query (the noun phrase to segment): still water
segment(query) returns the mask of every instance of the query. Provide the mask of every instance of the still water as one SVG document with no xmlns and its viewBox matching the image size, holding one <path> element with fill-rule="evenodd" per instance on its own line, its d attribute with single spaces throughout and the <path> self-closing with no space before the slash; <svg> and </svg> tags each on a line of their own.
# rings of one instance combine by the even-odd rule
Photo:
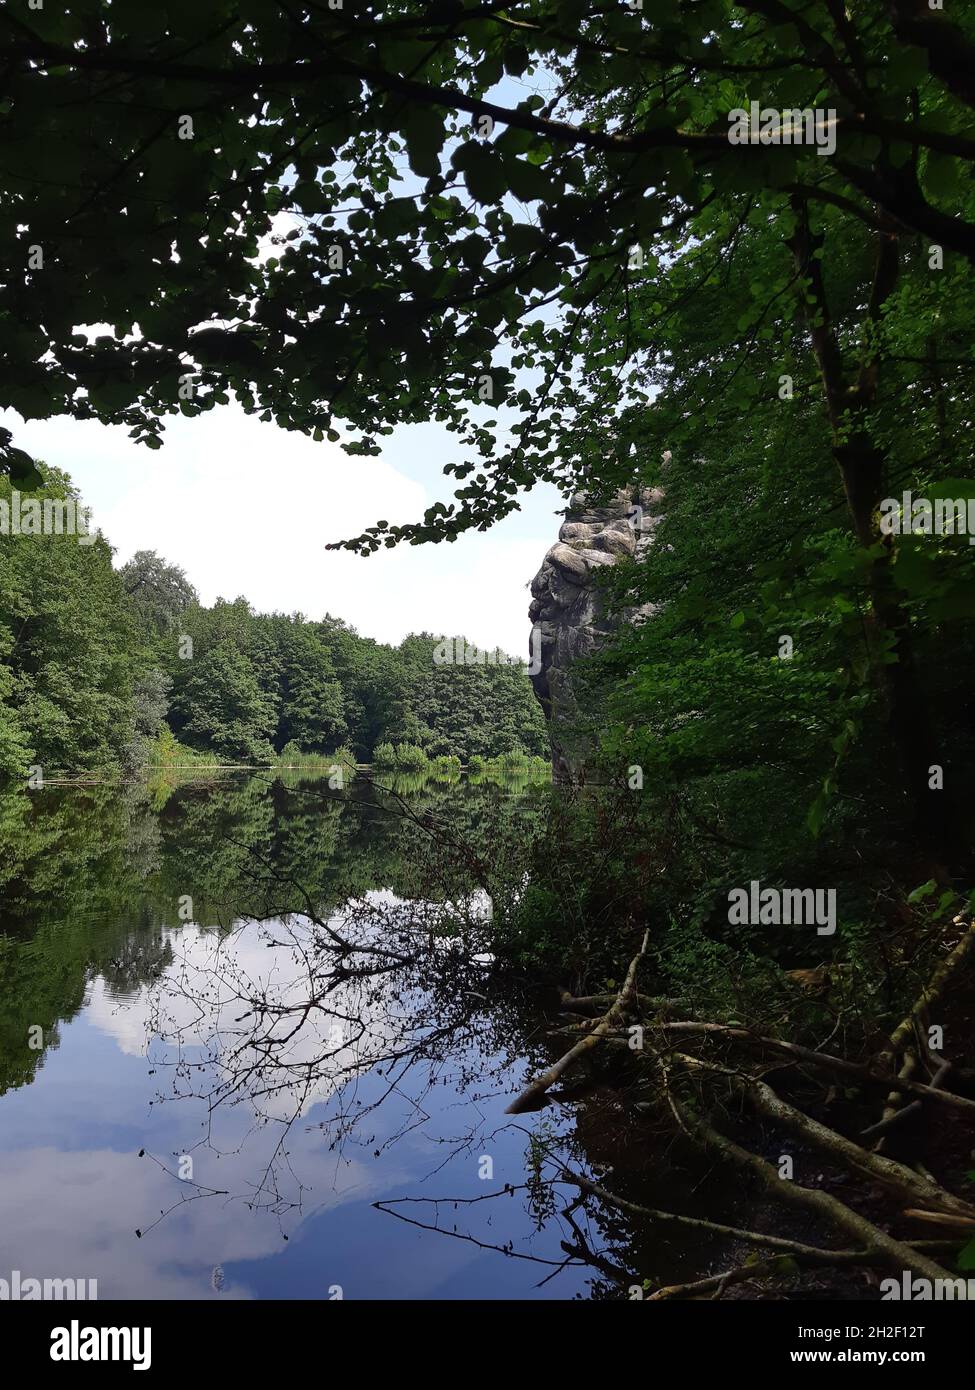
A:
<svg viewBox="0 0 975 1390">
<path fill-rule="evenodd" d="M 388 797 L 357 783 L 341 794 L 313 781 L 236 774 L 227 781 L 57 787 L 0 799 L 0 1277 L 96 1279 L 99 1298 L 194 1299 L 427 1299 L 592 1297 L 600 1276 L 564 1248 L 570 1232 L 539 1180 L 547 1145 L 573 1118 L 567 1113 L 507 1117 L 504 1107 L 539 1064 L 555 1055 L 528 1000 L 492 978 L 490 902 L 436 852 L 431 826 L 443 821 L 497 858 L 528 835 L 548 789 L 531 785 L 413 784 Z"/>
</svg>

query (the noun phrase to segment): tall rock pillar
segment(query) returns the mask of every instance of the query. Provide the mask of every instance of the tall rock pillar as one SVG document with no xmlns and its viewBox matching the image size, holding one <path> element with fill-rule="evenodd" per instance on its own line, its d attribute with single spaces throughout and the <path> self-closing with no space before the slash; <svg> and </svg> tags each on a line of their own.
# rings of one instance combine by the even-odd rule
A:
<svg viewBox="0 0 975 1390">
<path fill-rule="evenodd" d="M 554 774 L 556 781 L 583 781 L 588 744 L 581 725 L 592 711 L 585 709 L 572 675 L 573 662 L 592 653 L 617 624 L 606 616 L 595 580 L 599 571 L 625 557 L 639 557 L 651 543 L 664 491 L 635 487 L 620 491 L 606 507 L 590 506 L 585 492 L 573 495 L 557 542 L 549 549 L 531 585 L 532 601 L 529 612 L 541 668 L 530 677 L 549 726 Z M 638 621 L 654 612 L 652 604 L 625 614 L 627 621 Z"/>
</svg>

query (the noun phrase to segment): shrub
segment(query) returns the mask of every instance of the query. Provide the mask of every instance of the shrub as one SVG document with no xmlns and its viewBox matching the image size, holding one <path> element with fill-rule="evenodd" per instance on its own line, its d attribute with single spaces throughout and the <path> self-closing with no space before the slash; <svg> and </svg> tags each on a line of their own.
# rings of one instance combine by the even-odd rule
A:
<svg viewBox="0 0 975 1390">
<path fill-rule="evenodd" d="M 396 746 L 395 757 L 396 766 L 407 769 L 422 769 L 428 767 L 428 759 L 423 749 L 415 745 L 405 743 L 401 743 Z"/>
<path fill-rule="evenodd" d="M 147 763 L 148 767 L 216 766 L 219 759 L 213 753 L 200 753 L 180 743 L 175 737 L 167 725 L 163 725 L 155 739 L 148 744 Z"/>
</svg>

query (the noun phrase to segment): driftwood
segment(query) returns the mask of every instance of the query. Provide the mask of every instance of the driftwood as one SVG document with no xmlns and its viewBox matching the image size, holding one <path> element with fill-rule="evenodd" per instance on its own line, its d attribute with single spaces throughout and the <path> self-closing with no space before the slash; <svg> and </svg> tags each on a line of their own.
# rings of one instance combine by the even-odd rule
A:
<svg viewBox="0 0 975 1390">
<path fill-rule="evenodd" d="M 904 1077 L 892 1077 L 867 1065 L 853 1062 L 794 1043 L 755 1033 L 745 1028 L 717 1023 L 702 1023 L 694 1021 L 656 1022 L 653 1026 L 663 1033 L 717 1035 L 749 1045 L 761 1047 L 826 1070 L 849 1076 L 861 1082 L 887 1086 L 896 1091 L 923 1100 L 929 1100 L 975 1117 L 975 1101 L 924 1083 L 914 1082 Z"/>
<path fill-rule="evenodd" d="M 536 1107 L 548 1091 L 570 1066 L 597 1044 L 604 1035 L 609 1032 L 622 1020 L 634 997 L 636 976 L 639 964 L 646 951 L 649 939 L 649 928 L 644 934 L 641 947 L 630 963 L 623 985 L 610 1007 L 595 1025 L 589 1034 L 581 1039 L 550 1068 L 520 1094 L 506 1109 L 507 1114 L 519 1114 Z"/>
<path fill-rule="evenodd" d="M 812 1212 L 852 1236 L 870 1252 L 877 1254 L 885 1264 L 899 1271 L 907 1270 L 929 1280 L 951 1278 L 951 1274 L 920 1251 L 894 1238 L 827 1192 L 819 1189 L 806 1188 L 795 1182 L 781 1179 L 777 1169 L 765 1159 L 735 1143 L 703 1120 L 692 1115 L 684 1109 L 683 1125 L 703 1146 L 750 1173 L 769 1196 Z"/>
<path fill-rule="evenodd" d="M 786 1102 L 765 1081 L 683 1054 L 676 1054 L 680 1061 L 691 1068 L 727 1075 L 736 1091 L 747 1098 L 759 1112 L 797 1135 L 805 1142 L 864 1179 L 878 1184 L 902 1199 L 906 1198 L 920 1205 L 967 1217 L 975 1217 L 975 1207 L 950 1193 L 928 1178 L 883 1155 L 870 1152 L 838 1132 L 827 1127 Z"/>
<path fill-rule="evenodd" d="M 878 1064 L 892 1069 L 896 1058 L 914 1034 L 917 1023 L 923 1012 L 940 999 L 948 982 L 966 960 L 975 945 L 975 922 L 970 922 L 951 952 L 939 964 L 909 1013 L 898 1025 L 890 1036 L 888 1043 L 878 1056 Z"/>
<path fill-rule="evenodd" d="M 888 1098 L 888 1104 L 881 1120 L 860 1133 L 863 1138 L 883 1136 L 910 1116 L 921 1109 L 921 1101 L 915 1100 L 900 1108 L 895 1104 L 891 1104 L 891 1099 L 902 1100 L 900 1095 L 895 1092 Z M 952 1063 L 944 1061 L 931 1079 L 931 1088 L 937 1089 L 950 1071 Z M 902 1078 L 908 1062 L 912 1060 L 913 1054 L 908 1055 L 901 1073 Z M 879 1144 L 875 1150 L 879 1152 Z"/>
</svg>

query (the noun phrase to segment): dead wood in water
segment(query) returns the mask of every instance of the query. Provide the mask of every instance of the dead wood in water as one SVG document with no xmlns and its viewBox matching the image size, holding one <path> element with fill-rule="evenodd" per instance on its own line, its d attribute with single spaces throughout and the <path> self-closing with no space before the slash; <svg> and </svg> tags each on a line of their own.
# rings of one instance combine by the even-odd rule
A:
<svg viewBox="0 0 975 1390">
<path fill-rule="evenodd" d="M 975 1101 L 942 1089 L 936 1085 L 910 1081 L 907 1077 L 892 1078 L 866 1064 L 857 1063 L 788 1041 L 755 1033 L 748 1029 L 714 1022 L 676 1021 L 653 1024 L 662 1033 L 717 1035 L 752 1046 L 760 1047 L 817 1067 L 846 1075 L 861 1082 L 888 1086 L 897 1093 L 914 1096 L 921 1100 L 929 1100 L 956 1110 L 965 1112 L 975 1120 Z"/>
<path fill-rule="evenodd" d="M 938 965 L 907 1016 L 896 1027 L 877 1059 L 879 1065 L 892 1068 L 897 1057 L 914 1035 L 919 1018 L 934 1003 L 940 1000 L 949 982 L 963 964 L 975 946 L 975 921 L 967 924 L 963 934 L 950 953 Z"/>
<path fill-rule="evenodd" d="M 881 1051 L 857 1061 L 745 1026 L 700 1018 L 687 1000 L 660 999 L 636 992 L 636 973 L 647 946 L 646 936 L 618 995 L 561 995 L 562 1014 L 577 1014 L 562 1032 L 586 1031 L 554 1065 L 526 1089 L 508 1109 L 513 1115 L 536 1106 L 563 1072 L 598 1045 L 630 1049 L 634 1060 L 646 1064 L 646 1086 L 668 1105 L 678 1127 L 692 1144 L 747 1173 L 769 1199 L 801 1210 L 847 1241 L 843 1248 L 749 1230 L 742 1227 L 627 1202 L 593 1180 L 563 1168 L 561 1179 L 579 1188 L 582 1200 L 597 1201 L 634 1217 L 756 1247 L 762 1254 L 750 1264 L 733 1255 L 725 1272 L 663 1285 L 647 1296 L 656 1302 L 679 1298 L 719 1298 L 731 1286 L 819 1268 L 882 1268 L 931 1280 L 952 1278 L 953 1255 L 975 1228 L 975 1204 L 945 1186 L 918 1161 L 910 1166 L 880 1151 L 885 1138 L 918 1112 L 950 1111 L 957 1121 L 975 1122 L 975 1100 L 952 1088 L 964 1088 L 971 1074 L 927 1045 L 927 1011 L 960 976 L 975 947 L 975 923 L 968 923 L 961 937 L 937 965 L 913 1006 Z M 796 1139 L 799 1151 L 815 1150 L 856 1181 L 841 1197 L 825 1186 L 820 1173 L 809 1186 L 781 1176 L 775 1164 L 727 1134 L 722 1120 L 729 1094 L 776 1130 Z M 802 1096 L 812 1086 L 820 1101 L 828 1081 L 847 1082 L 846 1098 L 856 1107 L 868 1089 L 886 1100 L 880 1121 L 852 1120 L 856 1139 L 807 1112 Z M 930 1224 L 956 1239 L 912 1240 L 892 1235 L 887 1226 L 907 1220 Z M 781 1075 L 788 1084 L 788 1099 L 769 1083 L 770 1071 Z M 595 1021 L 577 1015 L 608 1001 L 611 1006 Z M 641 1046 L 634 1048 L 628 1025 L 642 1027 Z M 858 1199 L 867 1193 L 872 1204 L 866 1216 Z M 872 1149 L 862 1141 L 879 1139 Z"/>
<path fill-rule="evenodd" d="M 678 1052 L 675 1057 L 686 1066 L 727 1076 L 735 1090 L 767 1118 L 796 1134 L 808 1144 L 853 1173 L 879 1185 L 898 1196 L 912 1198 L 933 1208 L 975 1218 L 975 1207 L 946 1191 L 935 1182 L 881 1154 L 873 1153 L 785 1101 L 763 1080 Z"/>
<path fill-rule="evenodd" d="M 686 1128 L 703 1146 L 751 1174 L 767 1194 L 777 1200 L 811 1212 L 852 1236 L 869 1252 L 877 1255 L 883 1262 L 899 1272 L 907 1270 L 921 1277 L 933 1280 L 952 1277 L 949 1272 L 909 1245 L 896 1239 L 825 1190 L 804 1187 L 793 1181 L 781 1179 L 777 1168 L 765 1159 L 731 1140 L 705 1121 L 694 1116 L 684 1109 L 683 1120 Z"/>
<path fill-rule="evenodd" d="M 830 1250 L 786 1238 L 703 1219 L 647 1207 L 631 1202 L 612 1193 L 583 1175 L 564 1169 L 561 1180 L 571 1183 L 619 1210 L 657 1222 L 670 1223 L 689 1228 L 706 1231 L 710 1234 L 738 1240 L 776 1251 L 781 1255 L 805 1256 L 822 1263 L 856 1263 L 869 1262 L 872 1253 L 862 1250 Z"/>
<path fill-rule="evenodd" d="M 599 1020 L 589 1034 L 581 1039 L 571 1048 L 548 1070 L 520 1094 L 506 1109 L 506 1114 L 519 1114 L 536 1107 L 546 1093 L 573 1063 L 586 1054 L 609 1032 L 620 1022 L 634 998 L 636 976 L 639 964 L 645 953 L 649 939 L 649 928 L 643 935 L 641 947 L 630 963 L 623 985 L 610 1008 Z"/>
<path fill-rule="evenodd" d="M 887 1136 L 918 1114 L 938 1110 L 975 1125 L 975 1100 L 964 1094 L 974 1075 L 930 1047 L 926 1034 L 927 1012 L 961 976 L 975 949 L 975 922 L 971 922 L 936 966 L 908 1014 L 877 1053 L 861 1052 L 856 1060 L 771 1034 L 783 1026 L 782 1021 L 763 1030 L 701 1017 L 692 998 L 678 999 L 637 992 L 637 972 L 649 945 L 646 933 L 618 994 L 560 995 L 561 1033 L 578 1036 L 570 1048 L 507 1107 L 512 1116 L 540 1107 L 555 1082 L 596 1047 L 623 1048 L 644 1068 L 642 1082 L 627 1071 L 628 1098 L 640 1087 L 668 1109 L 689 1143 L 748 1174 L 765 1196 L 823 1224 L 833 1238 L 811 1242 L 630 1202 L 590 1179 L 562 1167 L 561 1178 L 580 1190 L 569 1210 L 593 1200 L 640 1219 L 756 1248 L 751 1264 L 733 1252 L 725 1272 L 659 1286 L 649 1299 L 720 1298 L 728 1287 L 824 1268 L 905 1271 L 924 1279 L 952 1279 L 953 1256 L 975 1229 L 975 1202 L 951 1190 L 916 1159 L 909 1165 L 880 1151 Z M 815 1170 L 803 1183 L 781 1176 L 776 1164 L 726 1133 L 729 1096 L 736 1100 L 735 1114 L 747 1108 L 801 1152 L 816 1151 L 855 1180 L 839 1197 Z M 919 1240 L 892 1235 L 888 1227 L 905 1220 L 929 1224 L 951 1239 Z M 873 1124 L 857 1115 L 867 1093 L 884 1100 L 882 1117 Z M 827 1113 L 843 1118 L 828 1125 L 809 1111 L 835 1102 L 838 1086 L 845 1082 L 845 1102 Z M 577 1244 L 562 1248 L 609 1273 L 577 1230 Z M 608 1004 L 598 1019 L 586 1014 Z"/>
</svg>

